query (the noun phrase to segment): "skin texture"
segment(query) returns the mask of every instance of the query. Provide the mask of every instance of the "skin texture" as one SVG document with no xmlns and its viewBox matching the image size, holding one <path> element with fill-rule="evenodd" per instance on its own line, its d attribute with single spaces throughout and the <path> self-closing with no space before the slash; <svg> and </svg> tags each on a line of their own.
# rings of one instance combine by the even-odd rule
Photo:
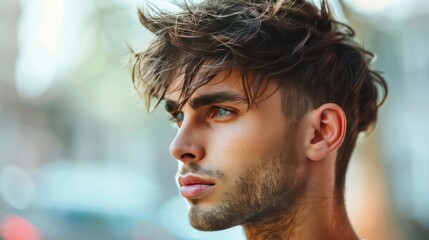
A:
<svg viewBox="0 0 429 240">
<path fill-rule="evenodd" d="M 246 103 L 240 76 L 235 71 L 229 76 L 219 75 L 206 85 L 199 88 L 181 109 L 174 108 L 179 101 L 181 78 L 176 79 L 167 90 L 166 99 L 166 108 L 176 120 L 178 127 L 178 132 L 170 147 L 170 153 L 179 163 L 178 176 L 196 176 L 214 183 L 211 189 L 195 197 L 187 198 L 190 205 L 189 220 L 193 227 L 207 231 L 224 229 L 242 224 L 248 239 L 356 239 L 345 213 L 343 205 L 334 201 L 334 171 L 336 152 L 344 137 L 345 131 L 345 118 L 341 108 L 333 104 L 325 104 L 305 115 L 298 124 L 291 124 L 282 111 L 282 95 L 272 83 L 268 83 L 266 90 L 258 94 L 257 106 Z"/>
</svg>

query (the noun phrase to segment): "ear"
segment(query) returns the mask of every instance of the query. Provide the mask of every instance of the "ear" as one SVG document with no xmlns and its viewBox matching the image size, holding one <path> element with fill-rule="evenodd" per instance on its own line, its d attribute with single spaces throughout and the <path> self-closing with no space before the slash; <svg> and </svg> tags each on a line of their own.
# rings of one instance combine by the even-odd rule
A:
<svg viewBox="0 0 429 240">
<path fill-rule="evenodd" d="M 341 107 L 333 103 L 328 103 L 322 105 L 310 113 L 309 118 L 311 129 L 306 140 L 307 144 L 306 154 L 308 158 L 314 161 L 318 161 L 324 159 L 340 147 L 344 139 L 346 131 L 346 117 L 344 112 Z"/>
</svg>

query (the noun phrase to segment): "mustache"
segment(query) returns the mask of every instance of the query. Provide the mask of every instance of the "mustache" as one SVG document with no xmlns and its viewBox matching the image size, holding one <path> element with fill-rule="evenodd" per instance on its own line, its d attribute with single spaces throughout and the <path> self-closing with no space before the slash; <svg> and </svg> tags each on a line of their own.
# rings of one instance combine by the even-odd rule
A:
<svg viewBox="0 0 429 240">
<path fill-rule="evenodd" d="M 220 179 L 226 178 L 222 172 L 218 170 L 214 170 L 204 169 L 200 166 L 194 163 L 190 163 L 189 165 L 182 165 L 182 167 L 178 170 L 178 174 L 183 175 L 188 174 L 186 173 L 191 173 L 204 176 L 208 176 Z"/>
</svg>

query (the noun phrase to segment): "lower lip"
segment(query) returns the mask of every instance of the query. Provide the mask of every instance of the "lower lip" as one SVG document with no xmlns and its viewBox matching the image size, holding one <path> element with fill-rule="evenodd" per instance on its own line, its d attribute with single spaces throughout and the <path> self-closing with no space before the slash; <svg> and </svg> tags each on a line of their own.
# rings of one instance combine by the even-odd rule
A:
<svg viewBox="0 0 429 240">
<path fill-rule="evenodd" d="M 194 185 L 182 186 L 180 190 L 182 196 L 186 198 L 194 198 L 206 192 L 211 189 L 215 185 L 196 184 Z"/>
</svg>

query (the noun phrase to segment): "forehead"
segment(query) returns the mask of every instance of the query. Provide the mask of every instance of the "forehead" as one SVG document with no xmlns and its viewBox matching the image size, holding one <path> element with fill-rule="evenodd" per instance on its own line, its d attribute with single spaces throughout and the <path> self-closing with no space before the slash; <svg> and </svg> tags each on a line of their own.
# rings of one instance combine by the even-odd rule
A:
<svg viewBox="0 0 429 240">
<path fill-rule="evenodd" d="M 196 89 L 193 95 L 200 95 L 207 92 L 212 92 L 221 91 L 225 90 L 234 91 L 244 94 L 244 90 L 242 80 L 242 76 L 240 70 L 234 70 L 230 72 L 226 71 L 222 71 L 206 84 Z M 166 99 L 170 99 L 176 101 L 180 101 L 179 97 L 184 89 L 182 89 L 190 86 L 184 86 L 184 76 L 180 75 L 172 81 L 167 89 L 165 96 Z M 198 84 L 198 76 L 196 81 Z"/>
</svg>

